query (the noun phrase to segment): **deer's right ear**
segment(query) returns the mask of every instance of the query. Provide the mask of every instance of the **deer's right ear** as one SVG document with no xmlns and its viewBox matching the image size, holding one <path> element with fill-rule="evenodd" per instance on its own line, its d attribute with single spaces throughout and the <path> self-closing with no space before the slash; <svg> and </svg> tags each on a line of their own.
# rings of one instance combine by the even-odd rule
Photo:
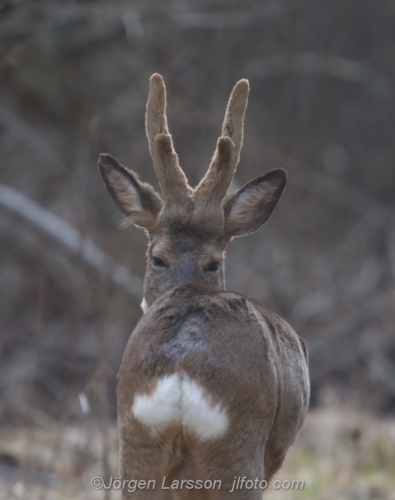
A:
<svg viewBox="0 0 395 500">
<path fill-rule="evenodd" d="M 134 224 L 145 229 L 150 232 L 155 228 L 158 214 L 162 207 L 162 201 L 160 197 L 149 184 L 141 182 L 136 174 L 123 166 L 118 161 L 108 154 L 101 154 L 99 158 L 98 164 L 100 172 L 108 190 L 116 206 L 126 217 L 126 221 Z"/>
</svg>

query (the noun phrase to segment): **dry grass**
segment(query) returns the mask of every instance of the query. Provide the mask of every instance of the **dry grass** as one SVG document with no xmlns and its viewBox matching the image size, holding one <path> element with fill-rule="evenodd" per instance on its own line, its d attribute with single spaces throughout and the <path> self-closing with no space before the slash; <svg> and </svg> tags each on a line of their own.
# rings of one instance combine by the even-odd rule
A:
<svg viewBox="0 0 395 500">
<path fill-rule="evenodd" d="M 266 500 L 310 499 L 323 500 L 349 500 L 380 499 L 391 500 L 395 499 L 395 420 L 385 421 L 343 410 L 322 410 L 310 413 L 306 422 L 294 446 L 290 449 L 283 467 L 278 475 L 279 479 L 305 479 L 305 489 L 301 491 L 280 491 L 267 493 Z"/>
<path fill-rule="evenodd" d="M 307 499 L 324 500 L 336 498 L 338 500 L 395 499 L 395 420 L 386 421 L 340 409 L 328 409 L 311 412 L 295 444 L 291 449 L 277 479 L 305 479 L 304 491 L 268 491 L 264 497 L 268 500 Z M 59 426 L 60 429 L 46 430 L 3 428 L 0 435 L 0 496 L 5 499 L 53 500 L 76 499 L 120 499 L 119 491 L 94 491 L 90 486 L 91 477 L 107 475 L 117 475 L 117 436 L 115 427 L 104 431 L 88 421 L 80 425 Z"/>
</svg>

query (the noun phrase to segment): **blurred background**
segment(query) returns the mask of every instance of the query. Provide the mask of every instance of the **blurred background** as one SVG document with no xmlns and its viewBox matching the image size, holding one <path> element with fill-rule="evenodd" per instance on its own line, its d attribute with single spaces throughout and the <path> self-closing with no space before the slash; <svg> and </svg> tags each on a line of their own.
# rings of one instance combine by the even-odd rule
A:
<svg viewBox="0 0 395 500">
<path fill-rule="evenodd" d="M 160 72 L 167 84 L 169 125 L 182 166 L 192 186 L 205 174 L 220 132 L 228 96 L 237 79 L 249 78 L 251 89 L 242 154 L 235 180 L 235 188 L 274 168 L 286 168 L 289 182 L 278 206 L 265 227 L 253 235 L 233 241 L 227 253 L 227 288 L 250 295 L 282 315 L 309 344 L 312 387 L 311 413 L 280 474 L 306 480 L 305 492 L 272 492 L 267 499 L 296 498 L 395 499 L 395 113 L 395 2 L 388 0 L 256 0 L 90 1 L 0 0 L 0 492 L 4 498 L 119 498 L 119 491 L 94 491 L 89 487 L 92 476 L 117 474 L 115 378 L 126 341 L 141 315 L 140 305 L 147 242 L 144 233 L 136 228 L 120 229 L 121 218 L 104 187 L 96 166 L 99 153 L 106 151 L 158 188 L 144 131 L 144 115 L 150 74 Z"/>
</svg>

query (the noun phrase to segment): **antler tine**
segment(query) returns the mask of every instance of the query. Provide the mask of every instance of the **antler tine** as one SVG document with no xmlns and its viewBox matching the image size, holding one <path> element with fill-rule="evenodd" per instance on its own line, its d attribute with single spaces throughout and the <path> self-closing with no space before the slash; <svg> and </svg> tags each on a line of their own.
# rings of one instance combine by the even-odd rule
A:
<svg viewBox="0 0 395 500">
<path fill-rule="evenodd" d="M 206 202 L 220 204 L 226 193 L 232 181 L 236 164 L 236 151 L 235 146 L 230 137 L 219 137 L 214 155 L 209 168 L 204 178 L 195 189 L 195 195 L 196 203 L 199 203 L 199 199 L 204 205 Z"/>
<path fill-rule="evenodd" d="M 149 94 L 146 109 L 146 133 L 148 138 L 151 155 L 153 156 L 155 151 L 154 146 L 155 138 L 159 133 L 169 134 L 166 115 L 166 88 L 163 79 L 160 75 L 155 73 L 150 78 Z"/>
<path fill-rule="evenodd" d="M 211 201 L 220 203 L 225 196 L 233 178 L 234 172 L 238 163 L 243 140 L 243 131 L 245 110 L 247 106 L 249 90 L 249 85 L 248 80 L 243 79 L 236 83 L 231 94 L 227 107 L 222 129 L 222 135 L 218 141 L 216 150 L 209 168 L 205 176 L 195 190 L 195 195 L 196 199 L 206 199 Z"/>
<path fill-rule="evenodd" d="M 243 79 L 238 81 L 232 91 L 227 107 L 222 129 L 222 136 L 226 137 L 227 136 L 231 138 L 235 145 L 237 158 L 236 163 L 237 164 L 242 146 L 244 129 L 244 117 L 248 101 L 249 89 L 249 83 L 247 79 Z"/>
<path fill-rule="evenodd" d="M 174 149 L 172 139 L 168 129 L 166 114 L 166 91 L 163 79 L 159 74 L 152 74 L 150 81 L 149 95 L 146 108 L 146 130 L 151 154 L 163 197 L 166 203 L 176 202 L 180 204 L 188 198 L 191 190 L 188 184 L 186 177 L 179 164 L 177 155 Z"/>
</svg>

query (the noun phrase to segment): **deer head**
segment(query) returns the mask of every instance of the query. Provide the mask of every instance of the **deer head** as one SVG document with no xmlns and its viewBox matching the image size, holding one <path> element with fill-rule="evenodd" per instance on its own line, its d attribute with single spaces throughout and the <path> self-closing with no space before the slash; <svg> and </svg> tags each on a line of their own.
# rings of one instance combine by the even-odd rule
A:
<svg viewBox="0 0 395 500">
<path fill-rule="evenodd" d="M 235 86 L 230 96 L 220 137 L 211 163 L 205 176 L 196 188 L 191 188 L 180 166 L 168 128 L 166 114 L 166 91 L 162 76 L 155 74 L 151 77 L 149 95 L 146 110 L 146 129 L 150 151 L 160 187 L 161 195 L 156 192 L 153 187 L 139 179 L 136 173 L 124 167 L 110 155 L 102 154 L 99 159 L 99 169 L 109 192 L 115 204 L 125 216 L 125 223 L 143 227 L 149 238 L 148 258 L 144 286 L 145 303 L 148 307 L 166 291 L 187 282 L 201 282 L 215 288 L 224 288 L 224 252 L 232 237 L 246 235 L 255 231 L 269 218 L 282 193 L 287 177 L 283 170 L 274 170 L 253 180 L 237 190 L 227 193 L 238 163 L 243 140 L 243 122 L 248 99 L 249 85 L 248 80 L 240 80 Z"/>
</svg>

